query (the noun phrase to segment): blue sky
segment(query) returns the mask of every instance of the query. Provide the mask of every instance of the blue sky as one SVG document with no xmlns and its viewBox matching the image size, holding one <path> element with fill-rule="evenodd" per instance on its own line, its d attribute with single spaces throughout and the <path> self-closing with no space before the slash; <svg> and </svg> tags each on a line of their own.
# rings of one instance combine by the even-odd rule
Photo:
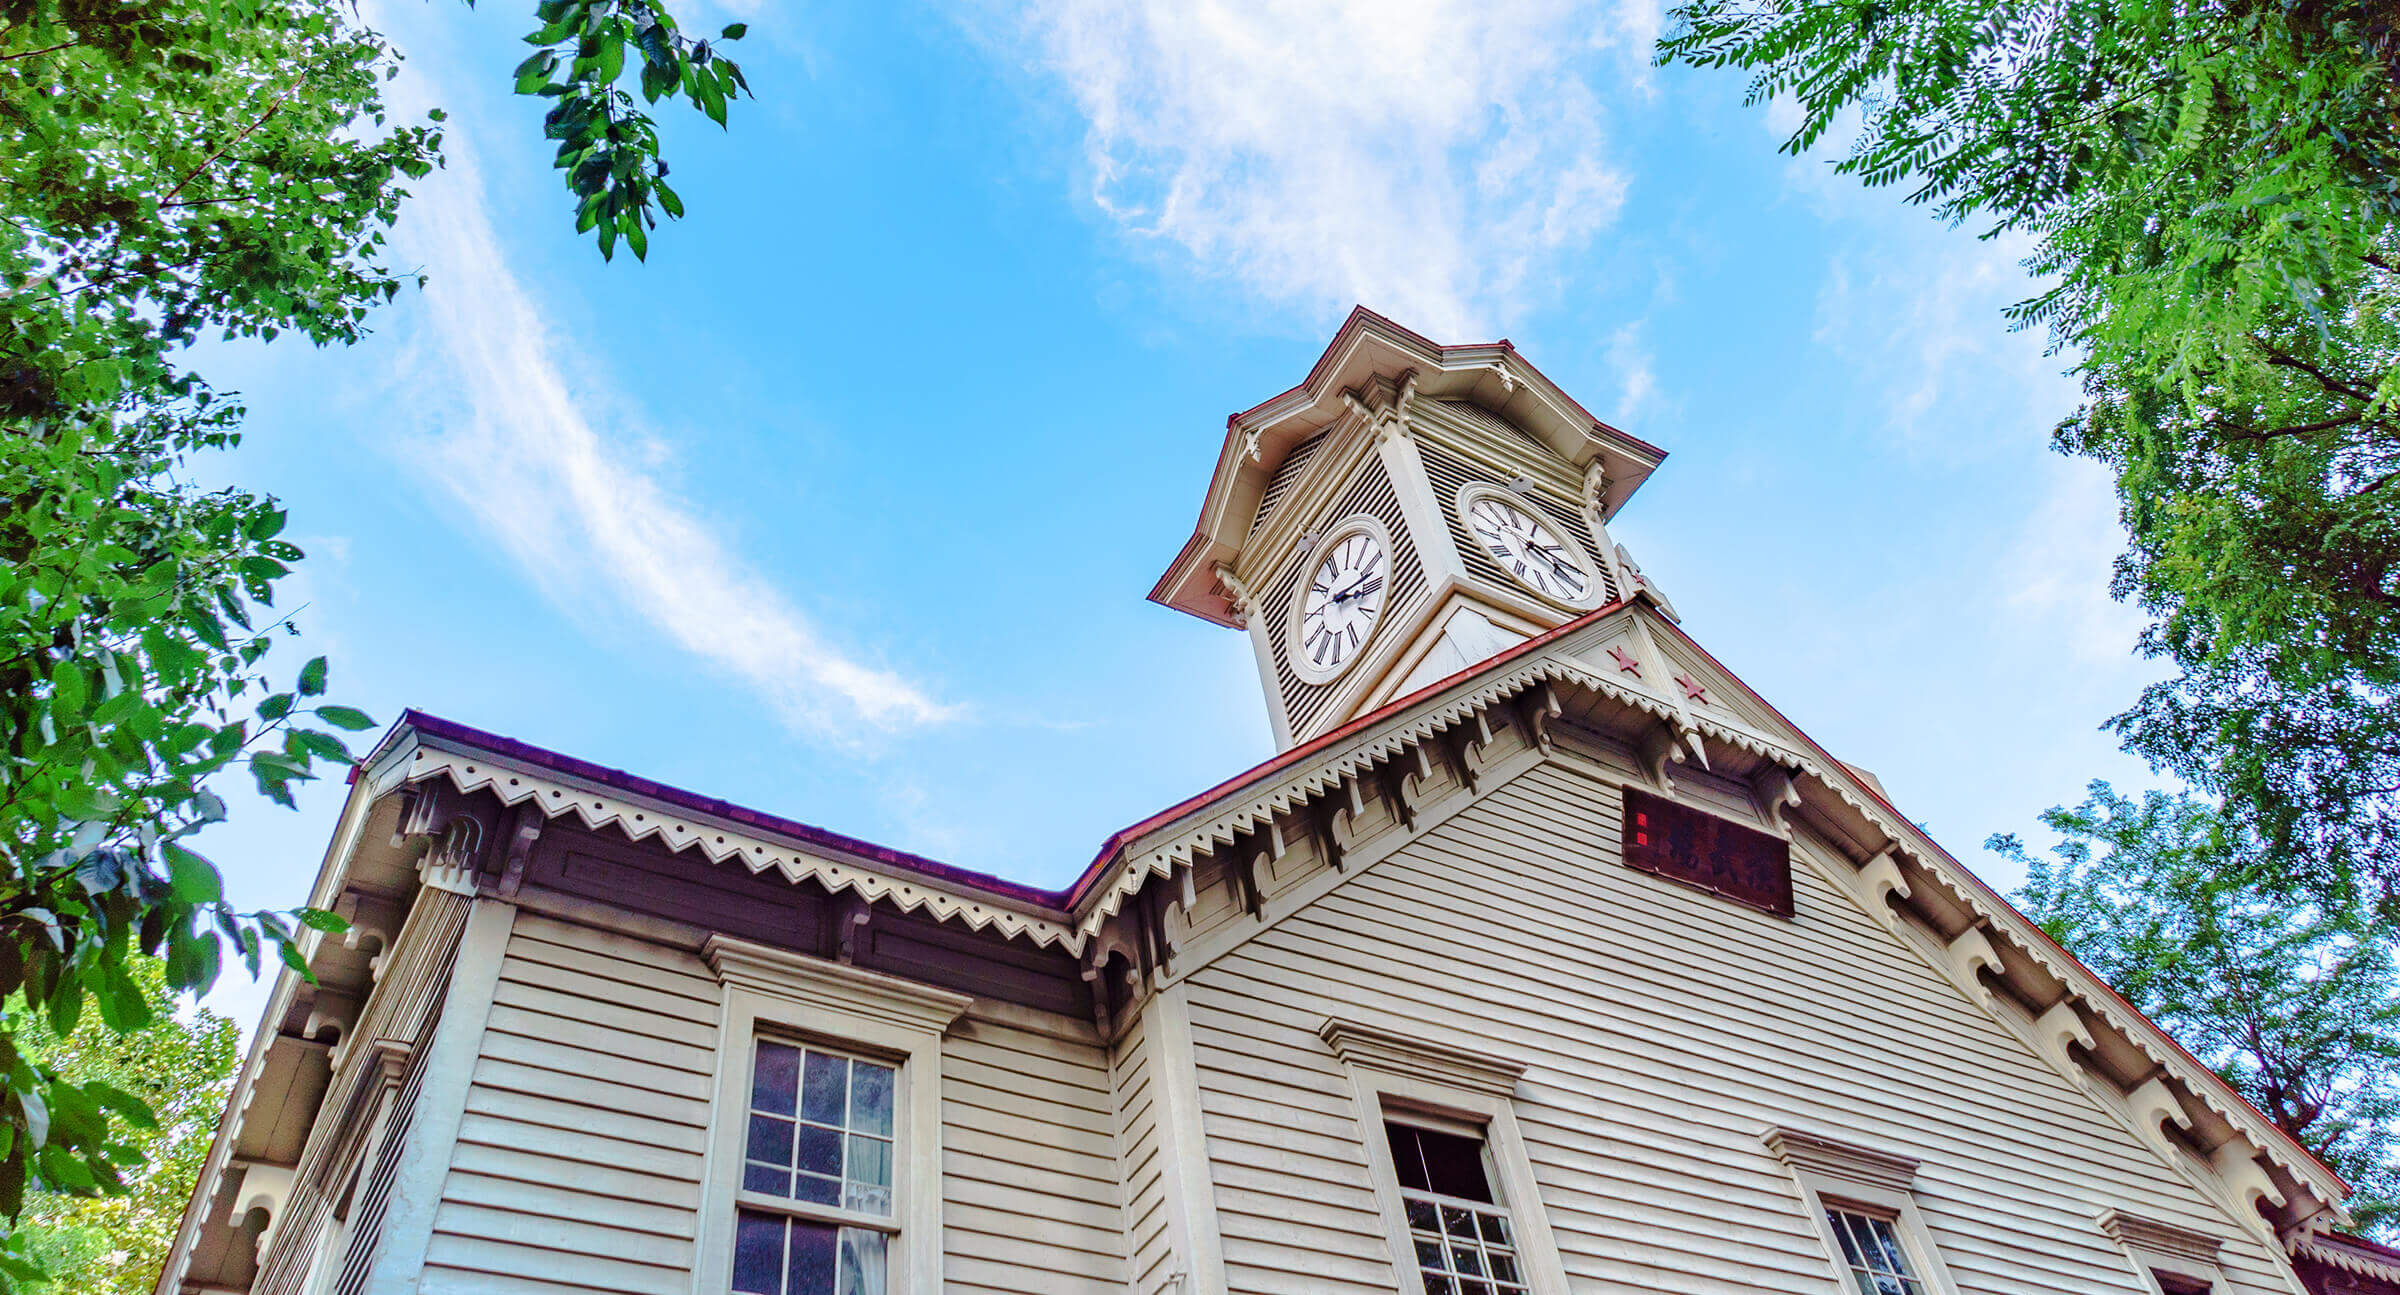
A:
<svg viewBox="0 0 2400 1295">
<path fill-rule="evenodd" d="M 738 105 L 730 133 L 680 109 L 666 117 L 674 180 L 692 215 L 654 235 L 650 262 L 605 264 L 572 232 L 531 102 L 504 93 L 527 20 L 513 8 L 387 3 L 373 15 L 411 56 L 395 102 L 451 110 L 451 166 L 418 188 L 398 244 L 427 277 L 354 349 L 216 348 L 202 366 L 252 404 L 248 443 L 213 469 L 283 496 L 309 558 L 289 592 L 310 645 L 333 656 L 335 693 L 387 721 L 405 705 L 962 865 L 1056 886 L 1075 874 L 1106 834 L 1269 754 L 1265 714 L 1246 642 L 1142 597 L 1188 533 L 1228 414 L 1294 383 L 1355 301 L 1450 343 L 1504 337 L 1598 415 L 1672 452 L 1615 527 L 1708 648 L 1833 751 L 1882 775 L 1900 806 L 2004 888 L 2020 879 L 1979 845 L 2104 776 L 2144 780 L 2098 726 L 2154 673 L 2130 654 L 2138 619 L 2105 596 L 2118 538 L 2106 476 L 2045 448 L 2075 393 L 2037 338 L 2006 333 L 1998 311 L 2027 292 L 2014 245 L 1980 240 L 1776 150 L 1778 112 L 1741 106 L 1742 78 L 1647 67 L 1658 12 L 1636 0 L 1612 6 L 1043 0 L 1029 6 L 718 6 L 699 21 L 750 20 L 742 61 L 760 100 Z M 244 903 L 298 903 L 321 858 L 341 789 L 326 785 L 294 814 L 247 802 L 208 843 Z M 261 993 L 229 983 L 214 1001 L 248 1017 Z"/>
</svg>

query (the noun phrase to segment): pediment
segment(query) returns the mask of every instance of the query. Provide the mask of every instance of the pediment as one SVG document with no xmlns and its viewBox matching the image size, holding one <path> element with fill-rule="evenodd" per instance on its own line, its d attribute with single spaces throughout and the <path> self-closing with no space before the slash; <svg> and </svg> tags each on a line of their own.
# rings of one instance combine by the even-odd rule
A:
<svg viewBox="0 0 2400 1295">
<path fill-rule="evenodd" d="M 1089 973 L 1144 987 L 1168 984 L 1340 887 L 1529 769 L 1558 761 L 1611 770 L 1600 779 L 1665 794 L 1773 832 L 1808 836 L 1807 856 L 1868 912 L 2001 1025 L 2137 1133 L 2145 1144 L 2242 1213 L 2263 1202 L 2279 1226 L 2339 1202 L 2347 1190 L 2323 1167 L 1890 805 L 1868 780 L 1823 750 L 1656 610 L 1639 601 L 1594 613 L 1498 655 L 1477 670 L 1404 698 L 1112 839 L 1077 896 Z"/>
</svg>

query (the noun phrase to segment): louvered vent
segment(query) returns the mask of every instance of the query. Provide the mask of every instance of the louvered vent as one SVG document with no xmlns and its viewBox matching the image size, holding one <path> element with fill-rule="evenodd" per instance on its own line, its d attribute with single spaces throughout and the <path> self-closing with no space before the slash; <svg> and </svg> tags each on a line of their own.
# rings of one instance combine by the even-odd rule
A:
<svg viewBox="0 0 2400 1295">
<path fill-rule="evenodd" d="M 1379 620 L 1385 627 L 1405 619 L 1422 599 L 1426 588 L 1424 570 L 1414 550 L 1394 489 L 1378 458 L 1369 457 L 1359 475 L 1324 517 L 1323 526 L 1328 528 L 1360 512 L 1371 514 L 1389 529 L 1394 547 L 1391 595 Z M 1350 675 L 1325 687 L 1305 682 L 1294 673 L 1287 658 L 1289 617 L 1296 592 L 1314 557 L 1313 553 L 1291 561 L 1266 592 L 1264 602 L 1279 688 L 1294 737 L 1306 737 Z"/>
<path fill-rule="evenodd" d="M 1439 506 L 1453 534 L 1458 553 L 1470 573 L 1502 587 L 1517 588 L 1517 583 L 1505 572 L 1467 528 L 1455 505 L 1459 492 L 1471 484 L 1505 486 L 1504 477 L 1455 456 L 1427 440 L 1421 439 L 1418 446 Z M 1516 495 L 1552 525 L 1571 537 L 1600 569 L 1596 573 L 1604 591 L 1603 601 L 1613 601 L 1619 596 L 1580 507 L 1538 487 L 1527 494 Z"/>
<path fill-rule="evenodd" d="M 1249 533 L 1253 536 L 1267 523 L 1274 510 L 1289 494 L 1304 473 L 1309 462 L 1325 442 L 1327 433 L 1320 433 L 1294 446 L 1270 477 Z"/>
<path fill-rule="evenodd" d="M 1445 400 L 1438 402 L 1466 422 L 1481 429 L 1510 436 L 1541 449 L 1546 454 L 1553 453 L 1549 448 L 1529 433 L 1502 417 L 1470 401 L 1458 400 Z"/>
</svg>

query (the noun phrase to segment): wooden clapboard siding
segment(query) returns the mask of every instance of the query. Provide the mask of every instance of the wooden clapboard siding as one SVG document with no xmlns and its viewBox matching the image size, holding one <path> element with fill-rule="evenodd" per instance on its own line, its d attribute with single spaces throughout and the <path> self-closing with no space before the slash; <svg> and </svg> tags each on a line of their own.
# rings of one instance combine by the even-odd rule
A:
<svg viewBox="0 0 2400 1295">
<path fill-rule="evenodd" d="M 1757 1139 L 1776 1124 L 1897 1150 L 1923 1160 L 1914 1195 L 1963 1295 L 2045 1289 L 2133 1292 L 2142 1288 L 2094 1218 L 2111 1206 L 2225 1237 L 2224 1267 L 2236 1290 L 2283 1290 L 2274 1260 L 2221 1211 L 1804 861 L 1795 866 L 1798 920 L 1777 919 L 1619 865 L 1617 790 L 1554 764 L 1541 765 L 1191 976 L 1192 1028 L 1229 1285 L 1233 1291 L 1391 1291 L 1396 1284 L 1371 1190 L 1355 1104 L 1316 1028 L 1329 1015 L 1404 1029 L 1528 1063 L 1515 1105 L 1548 1215 L 1577 1291 L 1832 1290 L 1824 1253 L 1789 1176 Z"/>
<path fill-rule="evenodd" d="M 1107 1050 L 972 1016 L 953 1027 L 943 1043 L 944 1290 L 952 1292 L 1122 1292 L 1124 1234 L 1117 1177 L 1116 1115 Z"/>
<path fill-rule="evenodd" d="M 689 952 L 525 913 L 517 919 L 502 968 L 425 1265 L 423 1291 L 563 1292 L 578 1289 L 689 1295 L 713 1076 L 719 987 L 706 968 Z"/>
<path fill-rule="evenodd" d="M 1136 1015 L 1111 1050 L 1113 1094 L 1122 1226 L 1125 1238 L 1128 1288 L 1137 1295 L 1156 1291 L 1172 1270 L 1159 1131 L 1152 1082 L 1152 1052 L 1145 1027 L 1146 1015 Z"/>
</svg>

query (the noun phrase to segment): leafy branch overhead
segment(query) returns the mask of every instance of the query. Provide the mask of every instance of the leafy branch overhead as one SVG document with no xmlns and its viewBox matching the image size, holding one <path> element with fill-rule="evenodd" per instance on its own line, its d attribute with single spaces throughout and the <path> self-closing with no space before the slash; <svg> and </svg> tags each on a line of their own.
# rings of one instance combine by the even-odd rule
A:
<svg viewBox="0 0 2400 1295">
<path fill-rule="evenodd" d="M 603 256 L 611 259 L 619 237 L 644 260 L 656 208 L 677 219 L 685 214 L 682 199 L 667 182 L 668 165 L 661 156 L 656 125 L 641 105 L 681 96 L 723 128 L 729 102 L 748 92 L 746 78 L 718 46 L 742 38 L 747 24 L 728 24 L 715 42 L 686 36 L 660 0 L 544 0 L 536 10 L 541 26 L 524 39 L 540 49 L 516 68 L 516 92 L 555 100 L 543 123 L 547 137 L 559 141 L 555 163 L 578 202 L 576 232 L 593 232 Z M 639 82 L 640 103 L 622 85 L 630 70 Z"/>
<path fill-rule="evenodd" d="M 2044 327 L 2083 380 L 2085 405 L 2055 430 L 2056 445 L 2112 467 L 2131 540 L 2115 588 L 2153 617 L 2142 647 L 2177 668 L 2114 722 L 2129 747 L 2224 799 L 2289 868 L 2330 897 L 2357 878 L 2382 891 L 2389 920 L 2400 921 L 2400 417 L 2400 41 L 2387 3 L 2353 0 L 2285 4 L 2031 0 L 1959 6 L 1939 0 L 1688 0 L 1675 10 L 1661 60 L 1747 71 L 1752 102 L 1781 101 L 1799 110 L 1785 150 L 1799 153 L 1855 128 L 1837 169 L 1871 185 L 1893 185 L 1950 220 L 2029 235 L 2040 289 L 2012 313 L 2017 324 Z"/>
</svg>

